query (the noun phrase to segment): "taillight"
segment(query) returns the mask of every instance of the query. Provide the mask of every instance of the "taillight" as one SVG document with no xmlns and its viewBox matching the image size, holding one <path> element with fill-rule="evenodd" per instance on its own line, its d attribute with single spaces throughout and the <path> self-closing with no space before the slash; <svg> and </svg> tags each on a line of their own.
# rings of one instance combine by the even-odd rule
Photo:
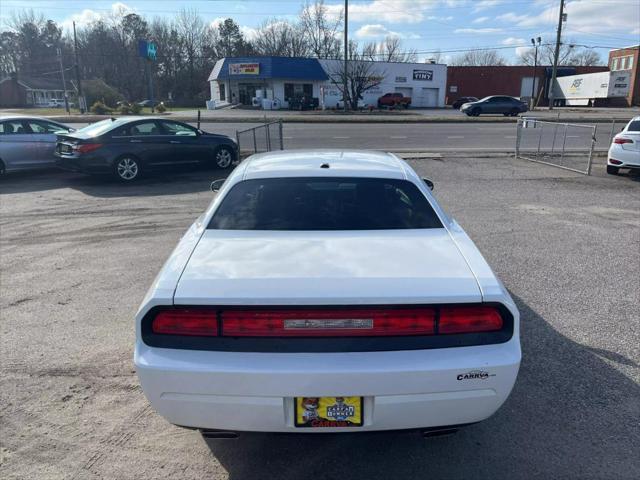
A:
<svg viewBox="0 0 640 480">
<path fill-rule="evenodd" d="M 624 162 L 614 159 L 610 158 L 608 162 L 614 165 L 620 165 Z"/>
<path fill-rule="evenodd" d="M 498 310 L 493 307 L 487 306 L 449 306 L 451 307 L 441 307 L 439 320 L 438 331 L 441 334 L 468 333 L 479 332 L 496 331 L 501 329 L 503 325 L 503 320 Z"/>
<path fill-rule="evenodd" d="M 503 327 L 503 317 L 496 307 L 485 305 L 451 305 L 444 306 L 405 308 L 385 307 L 310 309 L 245 309 L 217 311 L 213 309 L 194 307 L 163 310 L 156 314 L 151 323 L 151 331 L 155 334 L 195 336 L 238 337 L 371 337 L 394 336 L 420 336 L 444 334 L 457 334 L 500 331 Z"/>
<path fill-rule="evenodd" d="M 74 148 L 75 151 L 81 154 L 84 154 L 92 152 L 102 147 L 103 145 L 104 144 L 90 143 L 86 143 L 84 144 L 77 144 Z"/>
<path fill-rule="evenodd" d="M 172 309 L 170 310 L 162 311 L 156 315 L 152 322 L 151 328 L 153 333 L 158 334 L 195 336 L 217 336 L 218 332 L 217 315 L 215 310 Z"/>
<path fill-rule="evenodd" d="M 228 311 L 222 313 L 222 336 L 295 337 L 331 337 L 354 336 L 386 336 L 429 335 L 435 333 L 435 310 L 431 308 L 418 308 L 414 309 L 350 309 L 328 310 L 272 310 L 268 311 L 256 310 Z"/>
<path fill-rule="evenodd" d="M 633 140 L 628 138 L 617 137 L 619 138 L 614 138 L 614 143 L 617 144 L 622 144 L 633 143 Z"/>
</svg>

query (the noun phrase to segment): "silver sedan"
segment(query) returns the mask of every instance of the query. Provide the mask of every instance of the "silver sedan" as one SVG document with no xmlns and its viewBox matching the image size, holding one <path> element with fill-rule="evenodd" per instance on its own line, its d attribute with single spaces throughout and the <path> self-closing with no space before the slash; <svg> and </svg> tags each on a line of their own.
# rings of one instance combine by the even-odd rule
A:
<svg viewBox="0 0 640 480">
<path fill-rule="evenodd" d="M 56 144 L 57 132 L 67 133 L 75 130 L 66 125 L 43 118 L 22 116 L 0 116 L 0 174 L 7 172 L 47 167 L 55 165 L 54 149 Z"/>
</svg>

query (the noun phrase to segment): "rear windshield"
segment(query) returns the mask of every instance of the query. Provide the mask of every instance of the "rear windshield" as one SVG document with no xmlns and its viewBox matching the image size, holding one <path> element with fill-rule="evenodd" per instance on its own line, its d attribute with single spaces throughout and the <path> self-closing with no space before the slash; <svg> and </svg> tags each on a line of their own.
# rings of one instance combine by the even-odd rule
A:
<svg viewBox="0 0 640 480">
<path fill-rule="evenodd" d="M 107 119 L 86 126 L 80 129 L 76 130 L 75 134 L 81 134 L 87 137 L 94 137 L 99 136 L 108 131 L 115 125 L 113 120 Z"/>
<path fill-rule="evenodd" d="M 632 132 L 640 132 L 640 120 L 634 120 L 630 122 L 627 128 L 627 131 Z"/>
<path fill-rule="evenodd" d="M 364 178 L 279 178 L 248 180 L 240 182 L 229 191 L 209 223 L 208 229 L 243 230 L 361 230 L 442 228 L 442 224 L 427 199 L 413 183 L 403 180 Z"/>
</svg>

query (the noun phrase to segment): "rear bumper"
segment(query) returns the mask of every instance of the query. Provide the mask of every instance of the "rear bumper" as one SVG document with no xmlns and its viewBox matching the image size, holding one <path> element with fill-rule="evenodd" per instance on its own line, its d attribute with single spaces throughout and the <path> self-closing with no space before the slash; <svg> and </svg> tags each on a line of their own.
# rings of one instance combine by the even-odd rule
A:
<svg viewBox="0 0 640 480">
<path fill-rule="evenodd" d="M 170 422 L 181 426 L 241 431 L 284 432 L 310 433 L 332 431 L 346 432 L 409 429 L 479 422 L 492 415 L 506 400 L 515 382 L 521 358 L 519 341 L 516 335 L 504 344 L 427 350 L 342 353 L 258 353 L 181 350 L 150 347 L 138 340 L 134 358 L 138 375 L 145 394 L 155 409 Z M 344 429 L 334 428 L 300 429 L 294 428 L 294 400 L 295 396 L 363 396 L 364 427 Z M 485 372 L 480 378 L 464 378 L 468 372 Z"/>
<path fill-rule="evenodd" d="M 55 165 L 59 168 L 64 170 L 89 174 L 105 174 L 110 172 L 112 167 L 108 161 L 104 158 L 96 156 L 77 157 L 71 156 L 64 156 L 56 153 L 56 158 Z"/>
<path fill-rule="evenodd" d="M 615 145 L 609 148 L 607 165 L 610 165 L 622 168 L 640 168 L 640 151 L 636 151 L 623 149 L 620 145 Z M 615 163 L 611 162 L 611 158 L 615 160 L 622 163 Z"/>
</svg>

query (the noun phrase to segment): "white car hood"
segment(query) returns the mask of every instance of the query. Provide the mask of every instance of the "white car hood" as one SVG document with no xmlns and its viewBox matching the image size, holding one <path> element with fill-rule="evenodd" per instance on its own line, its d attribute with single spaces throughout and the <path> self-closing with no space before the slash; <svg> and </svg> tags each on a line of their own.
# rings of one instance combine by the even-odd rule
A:
<svg viewBox="0 0 640 480">
<path fill-rule="evenodd" d="M 447 231 L 443 228 L 424 230 L 398 230 L 355 232 L 228 231 L 222 230 L 206 230 L 193 252 L 178 282 L 173 303 L 187 305 L 282 305 L 442 303 L 449 302 L 481 302 L 482 296 L 476 278 Z"/>
</svg>

